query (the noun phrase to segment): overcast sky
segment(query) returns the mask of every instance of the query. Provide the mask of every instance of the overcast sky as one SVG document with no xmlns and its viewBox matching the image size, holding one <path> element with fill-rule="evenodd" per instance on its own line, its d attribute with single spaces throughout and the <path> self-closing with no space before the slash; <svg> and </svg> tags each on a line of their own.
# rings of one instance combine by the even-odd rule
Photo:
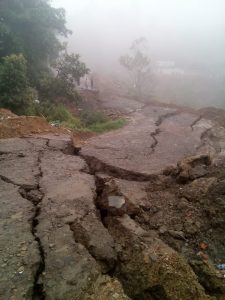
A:
<svg viewBox="0 0 225 300">
<path fill-rule="evenodd" d="M 72 50 L 80 53 L 85 61 L 95 70 L 101 67 L 110 68 L 118 61 L 118 57 L 126 52 L 133 40 L 143 36 L 148 39 L 150 54 L 153 60 L 173 60 L 177 62 L 194 64 L 199 63 L 225 63 L 225 0 L 52 0 L 53 7 L 63 7 L 66 11 L 68 26 L 73 32 L 69 39 L 69 46 Z"/>
</svg>

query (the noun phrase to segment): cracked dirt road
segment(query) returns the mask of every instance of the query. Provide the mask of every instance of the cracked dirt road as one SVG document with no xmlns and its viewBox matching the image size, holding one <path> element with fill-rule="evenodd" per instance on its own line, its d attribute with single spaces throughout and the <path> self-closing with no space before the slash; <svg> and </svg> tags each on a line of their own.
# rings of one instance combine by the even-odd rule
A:
<svg viewBox="0 0 225 300">
<path fill-rule="evenodd" d="M 130 114 L 130 123 L 122 129 L 92 138 L 81 148 L 79 155 L 72 146 L 68 136 L 42 135 L 24 138 L 5 139 L 0 141 L 0 192 L 1 210 L 0 233 L 0 299 L 58 299 L 62 300 L 103 299 L 147 299 L 154 300 L 225 299 L 225 285 L 224 274 L 214 266 L 225 261 L 224 227 L 225 175 L 224 169 L 225 129 L 214 122 L 196 114 L 177 109 L 149 105 Z"/>
</svg>

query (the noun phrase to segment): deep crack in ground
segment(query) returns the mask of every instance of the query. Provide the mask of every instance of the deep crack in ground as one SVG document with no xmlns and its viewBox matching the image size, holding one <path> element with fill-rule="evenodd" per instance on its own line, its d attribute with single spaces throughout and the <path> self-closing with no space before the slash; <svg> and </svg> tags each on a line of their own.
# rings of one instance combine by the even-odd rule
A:
<svg viewBox="0 0 225 300">
<path fill-rule="evenodd" d="M 195 121 L 194 119 L 194 121 L 190 126 L 192 130 L 193 131 L 194 131 L 194 127 L 202 118 L 201 114 L 200 116 L 197 117 Z"/>
<path fill-rule="evenodd" d="M 150 134 L 154 141 L 152 145 L 151 146 L 151 153 L 149 154 L 153 154 L 154 153 L 156 148 L 158 144 L 158 140 L 157 140 L 156 136 L 160 134 L 160 130 L 158 127 L 155 131 Z"/>
<path fill-rule="evenodd" d="M 174 112 L 170 112 L 163 115 L 159 116 L 158 120 L 155 122 L 155 125 L 159 127 L 163 122 L 164 120 L 175 115 L 179 114 L 181 112 L 177 111 L 172 111 Z"/>
<path fill-rule="evenodd" d="M 40 205 L 42 200 L 44 196 L 40 188 L 40 179 L 42 176 L 41 162 L 41 158 L 43 154 L 43 150 L 38 152 L 37 166 L 39 171 L 37 175 L 36 174 L 37 185 L 36 189 L 28 189 L 22 186 L 19 189 L 20 195 L 25 199 L 29 201 L 33 204 L 35 209 L 31 222 L 31 231 L 34 238 L 38 245 L 38 247 L 40 258 L 40 262 L 35 275 L 34 278 L 32 298 L 32 300 L 44 300 L 45 298 L 45 294 L 43 284 L 41 278 L 42 275 L 45 270 L 45 255 L 43 246 L 40 238 L 38 237 L 37 232 L 37 226 L 39 223 L 38 218 L 41 212 L 41 208 Z"/>
<path fill-rule="evenodd" d="M 90 174 L 94 175 L 95 173 L 100 172 L 101 172 L 119 179 L 123 179 L 125 180 L 142 182 L 154 180 L 157 176 L 158 175 L 150 174 L 145 174 L 126 169 L 125 169 L 111 165 L 96 157 L 82 154 L 81 152 L 82 148 L 76 148 L 76 146 L 74 146 L 75 152 L 77 156 L 79 156 L 85 160 L 90 170 Z M 161 130 L 160 125 L 162 125 L 163 121 L 171 117 L 180 113 L 178 110 L 171 112 L 162 115 L 158 117 L 159 118 L 155 121 L 155 125 L 158 127 L 150 134 L 151 138 L 152 136 L 153 142 L 150 146 L 150 151 L 149 155 L 151 155 L 155 152 L 156 148 L 159 143 L 157 137 L 162 131 Z M 103 148 L 107 149 L 110 147 L 105 147 Z M 95 167 L 98 166 L 97 168 Z"/>
</svg>

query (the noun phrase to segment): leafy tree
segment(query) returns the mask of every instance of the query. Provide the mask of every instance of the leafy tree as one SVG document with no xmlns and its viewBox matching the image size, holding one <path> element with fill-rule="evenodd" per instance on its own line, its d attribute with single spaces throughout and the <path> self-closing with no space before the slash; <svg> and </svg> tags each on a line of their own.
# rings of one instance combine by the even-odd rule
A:
<svg viewBox="0 0 225 300">
<path fill-rule="evenodd" d="M 59 9 L 53 8 L 50 4 L 50 0 L 0 0 L 0 105 L 12 109 L 15 113 L 33 112 L 39 114 L 46 112 L 50 102 L 53 103 L 81 100 L 75 89 L 75 83 L 78 83 L 81 77 L 90 71 L 82 61 L 81 63 L 79 54 L 67 54 L 65 45 L 58 36 L 67 37 L 70 32 L 66 27 L 65 12 L 63 9 Z M 34 101 L 39 95 L 40 105 L 36 105 Z M 56 67 L 57 75 L 53 72 L 52 67 Z"/>
<path fill-rule="evenodd" d="M 45 102 L 49 101 L 53 103 L 65 102 L 74 103 L 78 103 L 82 100 L 80 96 L 73 86 L 68 86 L 67 82 L 66 82 L 60 78 L 56 77 L 48 76 L 50 75 L 46 74 L 39 80 L 38 88 L 39 96 L 41 102 Z"/>
<path fill-rule="evenodd" d="M 0 63 L 0 106 L 3 107 L 8 108 L 17 113 L 26 113 L 26 111 L 35 99 L 37 96 L 37 92 L 29 86 L 27 76 L 27 64 L 25 59 L 22 53 L 18 55 L 14 54 L 9 56 L 4 57 L 1 65 Z"/>
<path fill-rule="evenodd" d="M 129 73 L 131 77 L 132 88 L 134 91 L 135 95 L 139 98 L 141 98 L 143 94 L 143 90 L 146 84 L 149 79 L 151 73 L 150 66 L 150 60 L 146 53 L 145 55 L 146 49 L 146 39 L 144 38 L 140 38 L 136 40 L 135 40 L 132 45 L 130 49 L 131 54 L 127 54 L 123 56 L 120 57 L 120 63 Z"/>
<path fill-rule="evenodd" d="M 80 83 L 80 78 L 84 76 L 86 74 L 88 74 L 89 70 L 84 63 L 80 61 L 80 56 L 81 55 L 72 53 L 73 54 L 64 53 L 58 60 L 56 64 L 57 78 L 58 78 L 66 85 L 68 90 L 76 88 L 75 87 L 75 85 Z"/>
<path fill-rule="evenodd" d="M 34 80 L 41 71 L 48 69 L 50 63 L 55 59 L 56 59 L 63 46 L 58 39 L 57 35 L 67 36 L 69 32 L 65 25 L 65 13 L 63 9 L 58 9 L 51 7 L 48 0 L 0 0 L 0 58 L 15 53 L 15 54 L 22 53 L 27 61 L 28 63 L 28 71 L 32 80 Z"/>
</svg>

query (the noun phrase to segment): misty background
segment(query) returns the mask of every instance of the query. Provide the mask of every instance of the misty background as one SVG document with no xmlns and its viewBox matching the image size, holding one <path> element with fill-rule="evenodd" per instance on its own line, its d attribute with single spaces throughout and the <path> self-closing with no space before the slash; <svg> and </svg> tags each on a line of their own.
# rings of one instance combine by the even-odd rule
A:
<svg viewBox="0 0 225 300">
<path fill-rule="evenodd" d="M 54 0 L 50 3 L 55 7 L 62 7 L 66 10 L 67 26 L 73 33 L 69 37 L 68 46 L 70 50 L 79 53 L 92 71 L 102 76 L 122 77 L 122 69 L 119 63 L 119 57 L 129 52 L 129 48 L 134 40 L 144 36 L 148 42 L 148 55 L 151 60 L 153 76 L 153 83 L 150 97 L 160 101 L 189 105 L 196 107 L 205 106 L 215 106 L 225 108 L 225 1 L 221 0 L 120 0 Z"/>
</svg>

